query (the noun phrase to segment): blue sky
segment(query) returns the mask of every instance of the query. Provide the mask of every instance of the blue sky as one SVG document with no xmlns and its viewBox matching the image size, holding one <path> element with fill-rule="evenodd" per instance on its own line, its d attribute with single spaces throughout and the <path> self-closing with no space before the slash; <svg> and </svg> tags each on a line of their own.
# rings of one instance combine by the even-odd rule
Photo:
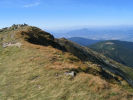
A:
<svg viewBox="0 0 133 100">
<path fill-rule="evenodd" d="M 0 0 L 0 28 L 14 24 L 18 24 L 25 23 L 43 28 L 52 29 L 56 29 L 69 27 L 92 26 L 104 26 L 123 25 L 133 25 L 133 0 Z"/>
</svg>

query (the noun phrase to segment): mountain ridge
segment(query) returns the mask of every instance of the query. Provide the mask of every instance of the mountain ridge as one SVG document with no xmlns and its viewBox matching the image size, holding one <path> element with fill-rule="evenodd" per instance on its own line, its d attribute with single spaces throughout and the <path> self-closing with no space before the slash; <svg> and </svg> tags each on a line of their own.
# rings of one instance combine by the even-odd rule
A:
<svg viewBox="0 0 133 100">
<path fill-rule="evenodd" d="M 133 58 L 132 59 L 133 49 L 133 42 L 120 41 L 116 40 L 109 40 L 107 41 L 99 42 L 90 46 L 87 46 L 90 48 L 96 51 L 105 55 L 106 56 L 111 58 L 112 59 L 113 59 L 118 62 L 128 66 L 131 67 L 133 66 L 132 60 Z"/>
</svg>

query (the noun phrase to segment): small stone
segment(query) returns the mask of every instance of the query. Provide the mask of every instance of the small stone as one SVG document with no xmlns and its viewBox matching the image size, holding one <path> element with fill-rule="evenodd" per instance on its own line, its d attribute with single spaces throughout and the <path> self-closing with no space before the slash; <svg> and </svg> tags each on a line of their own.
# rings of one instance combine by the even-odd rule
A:
<svg viewBox="0 0 133 100">
<path fill-rule="evenodd" d="M 74 76 L 77 74 L 73 71 L 69 72 L 65 72 L 66 75 L 74 77 Z"/>
</svg>

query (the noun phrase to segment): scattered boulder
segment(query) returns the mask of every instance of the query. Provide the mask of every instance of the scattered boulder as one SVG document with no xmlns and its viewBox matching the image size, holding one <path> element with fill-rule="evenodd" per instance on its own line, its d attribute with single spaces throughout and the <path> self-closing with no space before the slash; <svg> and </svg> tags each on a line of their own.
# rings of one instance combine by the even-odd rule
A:
<svg viewBox="0 0 133 100">
<path fill-rule="evenodd" d="M 4 48 L 9 47 L 15 46 L 20 48 L 22 45 L 22 44 L 18 42 L 19 43 L 14 43 L 8 42 L 10 43 L 3 43 L 2 47 Z"/>
<path fill-rule="evenodd" d="M 72 71 L 68 71 L 70 72 L 65 72 L 65 75 L 74 77 L 75 75 L 76 77 L 76 72 Z"/>
</svg>

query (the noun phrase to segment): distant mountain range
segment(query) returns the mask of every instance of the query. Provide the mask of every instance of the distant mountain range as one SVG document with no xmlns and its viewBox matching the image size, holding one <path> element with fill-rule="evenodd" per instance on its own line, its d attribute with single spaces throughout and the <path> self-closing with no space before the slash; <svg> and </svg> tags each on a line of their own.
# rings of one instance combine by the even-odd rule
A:
<svg viewBox="0 0 133 100">
<path fill-rule="evenodd" d="M 115 28 L 98 28 L 100 29 L 96 28 L 89 28 L 77 29 L 69 31 L 53 32 L 53 35 L 58 38 L 59 38 L 66 37 L 64 38 L 79 37 L 86 38 L 96 40 L 116 40 L 129 41 L 133 41 L 133 27 L 125 27 L 127 28 L 123 27 L 125 28 L 121 27 L 117 27 Z"/>
<path fill-rule="evenodd" d="M 111 41 L 105 41 L 99 42 L 90 46 L 87 46 L 90 48 L 98 52 L 103 54 L 108 57 L 109 57 L 114 60 L 118 62 L 128 66 L 133 67 L 133 42 L 129 42 L 121 41 L 113 40 Z"/>
<path fill-rule="evenodd" d="M 71 37 L 73 38 L 68 38 L 68 40 L 72 41 L 79 44 L 83 46 L 88 46 L 96 43 L 102 41 L 100 40 L 94 40 L 85 38 L 77 37 Z"/>
</svg>

